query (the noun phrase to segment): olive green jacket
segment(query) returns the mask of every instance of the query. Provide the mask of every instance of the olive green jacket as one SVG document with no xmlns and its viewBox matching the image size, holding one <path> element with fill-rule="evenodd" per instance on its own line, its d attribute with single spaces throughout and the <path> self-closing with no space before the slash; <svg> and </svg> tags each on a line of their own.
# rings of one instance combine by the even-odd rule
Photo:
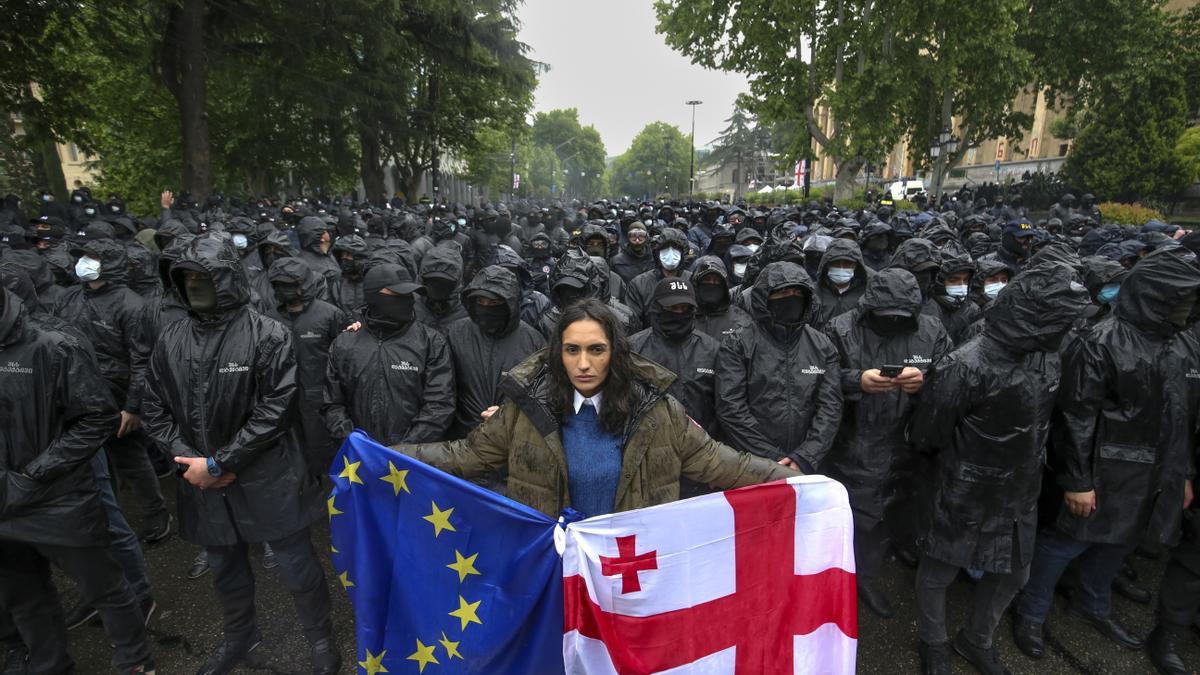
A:
<svg viewBox="0 0 1200 675">
<path fill-rule="evenodd" d="M 419 445 L 396 445 L 394 449 L 460 477 L 471 480 L 507 468 L 507 495 L 554 518 L 571 503 L 558 416 L 552 410 L 549 393 L 549 372 L 542 349 L 511 370 L 500 385 L 506 397 L 499 411 L 463 440 Z M 639 399 L 622 441 L 622 468 L 615 497 L 615 511 L 625 511 L 679 500 L 681 476 L 722 490 L 800 475 L 795 471 L 766 459 L 740 452 L 713 440 L 689 418 L 679 402 L 664 393 L 675 376 L 664 368 L 635 354 L 632 358 L 636 375 L 635 396 Z"/>
</svg>

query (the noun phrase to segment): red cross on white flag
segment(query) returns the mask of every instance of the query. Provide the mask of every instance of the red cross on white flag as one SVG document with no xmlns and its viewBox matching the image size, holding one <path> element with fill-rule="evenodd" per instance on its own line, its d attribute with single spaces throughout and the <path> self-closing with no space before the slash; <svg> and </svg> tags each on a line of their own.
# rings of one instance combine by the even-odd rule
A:
<svg viewBox="0 0 1200 675">
<path fill-rule="evenodd" d="M 567 673 L 853 673 L 855 666 L 857 623 L 851 513 L 844 487 L 822 476 L 806 476 L 578 522 L 568 525 L 564 558 L 564 660 Z"/>
</svg>

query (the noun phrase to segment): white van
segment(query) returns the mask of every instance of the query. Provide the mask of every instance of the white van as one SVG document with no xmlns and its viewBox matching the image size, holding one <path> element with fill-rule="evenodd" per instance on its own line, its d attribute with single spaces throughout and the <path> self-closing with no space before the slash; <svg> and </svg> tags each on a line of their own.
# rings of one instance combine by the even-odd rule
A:
<svg viewBox="0 0 1200 675">
<path fill-rule="evenodd" d="M 906 200 L 910 200 L 915 195 L 925 191 L 925 187 L 922 180 L 902 180 L 891 183 L 887 189 L 893 201 Z"/>
</svg>

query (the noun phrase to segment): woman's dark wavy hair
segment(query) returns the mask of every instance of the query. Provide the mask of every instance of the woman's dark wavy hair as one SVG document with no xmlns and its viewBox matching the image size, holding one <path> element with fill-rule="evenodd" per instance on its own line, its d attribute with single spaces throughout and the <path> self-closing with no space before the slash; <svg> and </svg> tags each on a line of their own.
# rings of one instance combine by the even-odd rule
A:
<svg viewBox="0 0 1200 675">
<path fill-rule="evenodd" d="M 551 402 L 561 414 L 573 410 L 574 388 L 563 364 L 563 334 L 568 326 L 578 321 L 591 319 L 601 325 L 610 344 L 610 359 L 607 377 L 602 385 L 603 397 L 599 418 L 600 425 L 605 432 L 616 435 L 622 435 L 634 412 L 634 389 L 635 377 L 630 349 L 622 323 L 611 309 L 597 298 L 586 298 L 571 304 L 562 313 L 549 345 L 547 353 Z"/>
</svg>

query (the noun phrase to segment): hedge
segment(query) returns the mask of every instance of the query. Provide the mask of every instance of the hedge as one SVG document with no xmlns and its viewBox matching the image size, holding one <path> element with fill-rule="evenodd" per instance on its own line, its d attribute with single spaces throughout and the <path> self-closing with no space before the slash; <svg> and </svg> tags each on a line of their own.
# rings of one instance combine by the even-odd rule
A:
<svg viewBox="0 0 1200 675">
<path fill-rule="evenodd" d="M 1137 204 L 1125 204 L 1113 202 L 1106 202 L 1098 205 L 1104 222 L 1118 223 L 1123 225 L 1140 226 L 1151 220 L 1159 220 L 1165 222 L 1166 218 L 1162 213 L 1154 209 Z"/>
</svg>

